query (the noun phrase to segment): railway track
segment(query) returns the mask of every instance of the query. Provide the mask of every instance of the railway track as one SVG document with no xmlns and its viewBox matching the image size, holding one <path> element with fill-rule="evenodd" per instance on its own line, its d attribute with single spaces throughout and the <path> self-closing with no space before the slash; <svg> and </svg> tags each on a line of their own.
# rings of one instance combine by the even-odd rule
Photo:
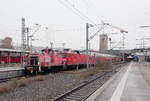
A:
<svg viewBox="0 0 150 101">
<path fill-rule="evenodd" d="M 116 71 L 116 70 L 121 66 L 114 68 L 114 70 L 110 72 L 106 72 L 99 74 L 100 75 L 90 80 L 84 82 L 78 86 L 71 90 L 61 95 L 55 99 L 53 100 L 56 101 L 84 101 L 99 88 L 107 81 L 109 77 L 110 77 L 117 72 Z M 118 63 L 119 65 L 123 63 Z"/>
<path fill-rule="evenodd" d="M 0 79 L 0 83 L 3 83 L 9 81 L 13 79 L 18 79 L 19 81 L 20 78 L 26 76 L 24 75 L 20 76 L 12 77 Z"/>
<path fill-rule="evenodd" d="M 10 80 L 11 79 L 6 78 L 8 79 L 4 78 L 6 79 L 0 79 L 0 83 L 6 82 Z"/>
<path fill-rule="evenodd" d="M 83 101 L 93 93 L 101 86 L 105 83 L 105 80 L 109 78 L 111 76 L 111 72 L 104 72 L 106 73 L 102 73 L 97 77 L 93 79 L 86 81 L 80 85 L 71 90 L 64 94 L 63 94 L 57 98 L 53 100 L 56 101 Z"/>
<path fill-rule="evenodd" d="M 56 101 L 83 101 L 87 99 L 85 98 L 87 98 L 92 94 L 107 81 L 109 77 L 113 75 L 113 73 L 116 73 L 114 72 L 105 72 L 97 74 L 96 73 L 96 77 L 95 75 L 93 76 L 88 80 L 84 81 L 84 82 L 73 89 L 64 94 L 63 94 L 57 98 L 53 100 Z M 7 79 L 0 79 L 0 83 L 5 82 L 6 82 L 12 79 L 13 78 L 9 78 Z M 118 69 L 117 67 L 116 69 Z"/>
</svg>

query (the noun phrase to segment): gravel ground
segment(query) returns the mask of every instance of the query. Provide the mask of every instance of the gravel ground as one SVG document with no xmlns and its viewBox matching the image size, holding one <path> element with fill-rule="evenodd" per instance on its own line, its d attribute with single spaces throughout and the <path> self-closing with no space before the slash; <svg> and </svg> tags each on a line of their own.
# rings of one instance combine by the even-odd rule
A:
<svg viewBox="0 0 150 101">
<path fill-rule="evenodd" d="M 70 89 L 74 87 L 83 81 L 81 80 L 76 79 L 76 75 L 63 73 L 57 73 L 55 74 L 54 75 L 54 76 L 47 79 L 43 81 L 37 81 L 33 83 L 28 85 L 28 86 L 20 88 L 17 88 L 13 90 L 8 93 L 0 94 L 0 101 L 51 101 L 49 100 L 59 95 L 60 94 L 64 93 Z"/>
<path fill-rule="evenodd" d="M 47 79 L 43 81 L 36 81 L 33 83 L 32 83 L 25 87 L 17 88 L 7 93 L 0 94 L 0 101 L 51 101 L 51 99 L 52 99 L 59 96 L 59 95 L 68 91 L 84 81 L 83 79 L 77 79 L 78 77 L 78 75 L 66 73 L 57 73 L 52 75 L 54 75 L 54 76 Z M 99 75 L 97 74 L 93 76 L 88 78 L 89 79 L 93 78 Z"/>
</svg>

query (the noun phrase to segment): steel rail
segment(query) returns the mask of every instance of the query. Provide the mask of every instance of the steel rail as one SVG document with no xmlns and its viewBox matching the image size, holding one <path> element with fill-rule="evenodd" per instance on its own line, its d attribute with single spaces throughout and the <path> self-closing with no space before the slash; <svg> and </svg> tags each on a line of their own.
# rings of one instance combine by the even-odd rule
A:
<svg viewBox="0 0 150 101">
<path fill-rule="evenodd" d="M 63 100 L 68 97 L 71 98 L 69 96 L 74 93 L 79 91 L 80 90 L 84 87 L 85 87 L 90 84 L 97 80 L 102 78 L 107 75 L 110 76 L 107 74 L 113 73 L 114 69 L 113 71 L 107 72 L 102 73 L 101 75 L 91 80 L 85 81 L 81 84 L 67 92 L 61 95 L 54 99 L 54 101 L 66 101 L 68 100 Z M 80 101 L 85 101 L 90 95 L 94 93 L 97 89 L 96 89 L 91 92 L 93 93 L 91 93 L 87 96 L 81 99 L 83 100 Z M 124 62 L 119 62 L 115 63 L 112 63 L 112 65 L 120 64 L 124 64 Z M 77 96 L 73 96 L 76 98 L 80 98 L 78 96 L 76 97 Z M 102 84 L 102 85 L 106 82 L 104 82 L 100 84 Z M 115 68 L 116 69 L 119 67 Z M 73 97 L 72 99 L 74 99 Z"/>
<path fill-rule="evenodd" d="M 83 83 L 76 87 L 64 94 L 63 94 L 55 99 L 54 101 L 60 101 L 64 98 L 73 93 L 79 90 L 89 84 L 93 82 L 94 81 L 95 81 L 100 78 L 101 78 L 109 73 L 110 72 L 106 72 L 100 75 L 100 76 L 93 79 L 89 81 L 84 81 Z"/>
</svg>

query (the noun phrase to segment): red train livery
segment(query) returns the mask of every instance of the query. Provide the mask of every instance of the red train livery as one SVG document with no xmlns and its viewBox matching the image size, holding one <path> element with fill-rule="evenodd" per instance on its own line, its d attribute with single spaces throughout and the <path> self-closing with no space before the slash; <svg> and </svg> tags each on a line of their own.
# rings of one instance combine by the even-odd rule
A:
<svg viewBox="0 0 150 101">
<path fill-rule="evenodd" d="M 63 51 L 55 51 L 51 49 L 45 48 L 47 49 L 42 50 L 42 52 L 36 52 L 30 53 L 27 57 L 26 55 L 25 62 L 25 71 L 29 73 L 35 73 L 43 71 L 47 71 L 53 69 L 66 69 L 77 68 L 81 67 L 86 66 L 86 57 L 87 55 L 85 53 L 77 51 L 78 50 L 73 50 L 73 51 L 68 49 Z M 120 61 L 121 59 L 121 57 L 108 55 L 100 54 L 94 52 L 90 52 L 92 53 L 88 54 L 89 60 L 89 65 L 91 65 L 91 66 L 95 64 L 95 59 L 99 60 L 99 61 L 103 60 L 104 61 Z"/>
<path fill-rule="evenodd" d="M 0 64 L 4 64 L 15 63 L 21 63 L 21 52 L 22 54 L 21 50 L 11 49 L 0 48 Z M 27 50 L 25 53 L 29 53 Z"/>
</svg>

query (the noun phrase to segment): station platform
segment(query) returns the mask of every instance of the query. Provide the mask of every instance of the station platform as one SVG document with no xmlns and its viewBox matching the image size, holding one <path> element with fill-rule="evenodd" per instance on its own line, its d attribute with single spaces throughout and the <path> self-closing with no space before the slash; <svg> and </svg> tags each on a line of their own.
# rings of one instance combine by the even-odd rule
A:
<svg viewBox="0 0 150 101">
<path fill-rule="evenodd" d="M 3 79 L 15 77 L 22 76 L 24 73 L 24 68 L 18 67 L 1 67 L 0 70 L 0 80 Z"/>
<path fill-rule="evenodd" d="M 24 70 L 24 68 L 20 67 L 1 67 L 0 70 L 0 72 L 4 72 L 13 71 Z"/>
<path fill-rule="evenodd" d="M 150 101 L 150 63 L 143 62 L 137 63 L 139 62 L 132 62 L 126 66 L 120 71 L 116 74 L 109 80 L 100 88 L 85 101 Z"/>
</svg>

